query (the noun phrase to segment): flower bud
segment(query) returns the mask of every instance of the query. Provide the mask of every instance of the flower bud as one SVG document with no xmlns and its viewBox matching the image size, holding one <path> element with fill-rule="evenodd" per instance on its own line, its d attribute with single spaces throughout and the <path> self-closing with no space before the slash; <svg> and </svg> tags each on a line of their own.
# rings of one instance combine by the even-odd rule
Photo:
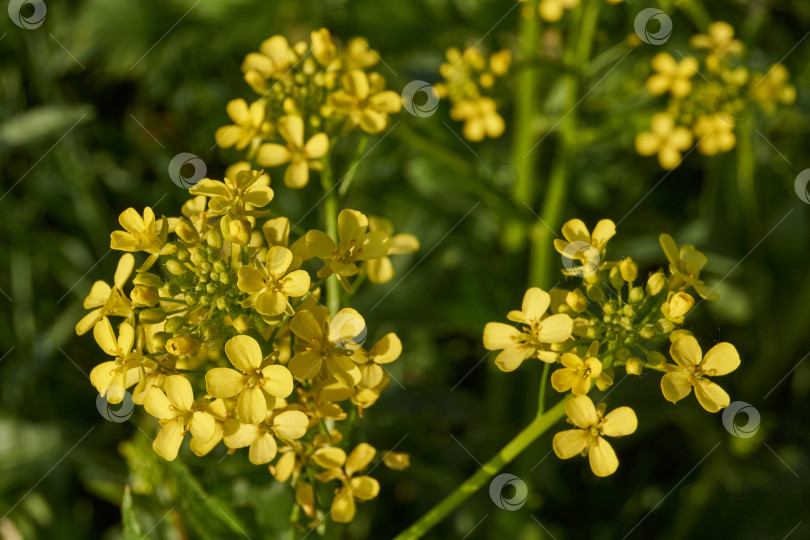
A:
<svg viewBox="0 0 810 540">
<path fill-rule="evenodd" d="M 609 279 L 612 287 L 617 290 L 621 289 L 624 284 L 624 280 L 621 272 L 618 266 L 614 266 L 614 267 L 610 269 L 609 275 Z"/>
<path fill-rule="evenodd" d="M 663 334 L 667 334 L 676 328 L 676 324 L 664 318 L 657 320 L 655 327 L 657 331 Z"/>
<path fill-rule="evenodd" d="M 586 287 L 586 294 L 589 300 L 600 303 L 605 299 L 604 293 L 600 284 L 596 283 L 589 283 Z"/>
<path fill-rule="evenodd" d="M 156 306 L 159 300 L 158 288 L 140 285 L 136 285 L 131 292 L 130 296 L 135 307 L 152 307 Z"/>
<path fill-rule="evenodd" d="M 645 326 L 640 330 L 639 335 L 644 339 L 651 339 L 654 337 L 655 333 L 653 327 L 649 325 Z"/>
<path fill-rule="evenodd" d="M 143 324 L 157 324 L 161 322 L 165 319 L 165 311 L 160 308 L 149 308 L 142 310 L 139 314 L 139 322 Z"/>
<path fill-rule="evenodd" d="M 168 332 L 157 332 L 150 337 L 150 350 L 159 351 L 164 349 L 168 340 L 172 338 L 172 334 Z"/>
<path fill-rule="evenodd" d="M 633 282 L 637 279 L 638 273 L 638 265 L 629 257 L 622 260 L 619 264 L 619 269 L 623 280 L 629 283 Z"/>
<path fill-rule="evenodd" d="M 232 243 L 240 245 L 246 245 L 249 243 L 251 235 L 251 230 L 250 223 L 245 220 L 231 220 L 228 225 L 228 238 Z"/>
<path fill-rule="evenodd" d="M 202 263 L 207 262 L 207 257 L 204 250 L 200 249 L 193 249 L 191 253 L 190 259 L 192 263 L 196 266 L 200 266 Z"/>
<path fill-rule="evenodd" d="M 387 452 L 383 459 L 384 464 L 390 469 L 397 470 L 403 470 L 410 465 L 410 459 L 408 453 L 401 453 Z"/>
<path fill-rule="evenodd" d="M 666 283 L 666 278 L 663 272 L 656 272 L 648 278 L 646 289 L 649 295 L 654 296 L 660 293 Z"/>
<path fill-rule="evenodd" d="M 646 354 L 646 359 L 647 363 L 653 366 L 658 366 L 664 364 L 666 361 L 666 357 L 661 353 L 657 351 L 652 351 Z"/>
<path fill-rule="evenodd" d="M 642 364 L 640 358 L 636 357 L 630 357 L 625 364 L 625 368 L 628 375 L 641 375 L 642 371 Z"/>
<path fill-rule="evenodd" d="M 196 244 L 199 240 L 199 236 L 194 226 L 185 218 L 180 218 L 175 227 L 175 234 L 184 242 L 190 244 Z"/>
<path fill-rule="evenodd" d="M 179 276 L 183 275 L 187 270 L 187 269 L 183 264 L 176 260 L 170 260 L 166 262 L 166 268 L 171 274 Z"/>
<path fill-rule="evenodd" d="M 216 250 L 221 249 L 223 244 L 223 239 L 221 233 L 218 231 L 213 229 L 207 232 L 206 239 L 207 245 Z"/>
<path fill-rule="evenodd" d="M 565 302 L 574 312 L 578 313 L 582 313 L 587 308 L 588 302 L 587 298 L 579 288 L 574 290 L 570 291 L 566 294 Z"/>
<path fill-rule="evenodd" d="M 629 290 L 628 298 L 629 302 L 634 303 L 640 303 L 644 298 L 644 289 L 641 287 L 634 287 Z"/>
<path fill-rule="evenodd" d="M 678 292 L 676 293 L 671 293 L 667 302 L 662 305 L 661 310 L 665 317 L 669 320 L 678 324 L 682 323 L 685 315 L 691 309 L 694 304 L 694 298 L 690 295 L 684 292 Z"/>
<path fill-rule="evenodd" d="M 239 334 L 243 334 L 250 330 L 251 326 L 251 321 L 249 317 L 245 315 L 241 315 L 235 318 L 232 323 L 234 328 Z"/>
<path fill-rule="evenodd" d="M 185 335 L 183 336 L 175 337 L 169 340 L 166 344 L 166 350 L 173 355 L 178 356 L 192 355 L 199 351 L 200 344 L 198 339 L 190 335 Z"/>
<path fill-rule="evenodd" d="M 178 316 L 176 317 L 172 317 L 167 320 L 164 328 L 166 332 L 172 333 L 172 334 L 180 330 L 184 326 L 185 322 L 183 317 Z"/>
<path fill-rule="evenodd" d="M 139 273 L 133 278 L 133 285 L 142 285 L 147 287 L 151 287 L 160 288 L 164 283 L 162 279 L 159 276 L 149 272 L 145 272 Z"/>
</svg>

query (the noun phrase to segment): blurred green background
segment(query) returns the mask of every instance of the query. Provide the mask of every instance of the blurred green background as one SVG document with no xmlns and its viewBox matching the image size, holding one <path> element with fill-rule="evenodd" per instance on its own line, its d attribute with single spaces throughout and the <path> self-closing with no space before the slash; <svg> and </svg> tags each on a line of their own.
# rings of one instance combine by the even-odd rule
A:
<svg viewBox="0 0 810 540">
<path fill-rule="evenodd" d="M 233 524 L 274 539 L 286 531 L 292 496 L 242 452 L 223 460 L 222 449 L 202 460 L 185 453 L 169 468 L 152 456 L 145 434 L 155 423 L 139 409 L 128 423 L 109 422 L 99 414 L 87 374 L 104 356 L 90 336 L 74 337 L 83 299 L 96 279 L 111 280 L 118 254 L 109 253 L 109 234 L 124 208 L 152 205 L 157 214 L 176 215 L 188 194 L 170 181 L 166 167 L 174 155 L 188 151 L 204 159 L 211 177 L 218 178 L 238 154 L 214 148 L 214 130 L 228 122 L 224 106 L 231 98 L 252 96 L 238 69 L 243 57 L 271 34 L 282 33 L 295 42 L 325 24 L 339 37 L 365 36 L 386 62 L 376 67 L 398 92 L 411 80 L 435 81 L 446 47 L 480 43 L 486 49 L 514 48 L 518 12 L 509 1 L 440 0 L 331 2 L 190 0 L 85 0 L 68 3 L 48 2 L 44 25 L 27 31 L 0 14 L 0 193 L 0 538 L 50 538 L 120 538 L 120 507 L 126 483 L 133 485 L 135 512 L 150 538 L 198 537 L 189 523 L 207 526 L 212 537 L 240 537 Z M 762 414 L 755 437 L 735 438 L 691 397 L 675 407 L 661 397 L 656 373 L 618 386 L 609 403 L 633 405 L 639 416 L 639 432 L 614 444 L 622 465 L 609 479 L 594 479 L 583 460 L 560 461 L 550 454 L 552 430 L 504 470 L 527 482 L 531 495 L 520 511 L 501 510 L 483 488 L 429 534 L 433 538 L 622 538 L 633 528 L 631 538 L 810 538 L 808 394 L 810 387 L 809 207 L 794 193 L 794 178 L 808 166 L 810 87 L 810 4 L 803 0 L 705 2 L 712 19 L 730 21 L 748 48 L 749 66 L 763 70 L 783 58 L 799 91 L 796 104 L 771 117 L 753 116 L 757 131 L 749 154 L 756 162 L 757 215 L 740 211 L 735 152 L 709 159 L 695 153 L 665 179 L 655 160 L 636 156 L 632 140 L 662 105 L 642 91 L 651 56 L 663 49 L 675 54 L 698 29 L 683 12 L 696 1 L 651 3 L 672 16 L 675 31 L 667 45 L 640 47 L 581 103 L 582 132 L 564 216 L 593 223 L 606 216 L 620 224 L 609 254 L 634 256 L 645 274 L 665 263 L 656 240 L 661 231 L 708 254 L 707 279 L 722 299 L 706 304 L 686 322 L 706 348 L 717 340 L 732 341 L 741 353 L 742 367 L 721 382 L 735 401 L 747 401 Z M 511 375 L 498 372 L 480 342 L 483 325 L 518 307 L 527 283 L 526 251 L 507 249 L 502 241 L 504 224 L 515 217 L 529 224 L 535 217 L 511 201 L 508 174 L 510 99 L 504 94 L 505 136 L 466 148 L 445 102 L 427 119 L 401 113 L 389 135 L 373 139 L 345 205 L 393 220 L 397 231 L 418 235 L 422 251 L 396 260 L 398 275 L 389 284 L 364 288 L 354 302 L 369 323 L 372 340 L 393 329 L 401 336 L 406 352 L 392 368 L 394 380 L 360 425 L 358 436 L 379 448 L 410 452 L 413 466 L 402 473 L 378 469 L 383 490 L 377 500 L 365 504 L 344 537 L 391 538 L 435 504 L 518 432 L 533 417 L 541 366 L 530 362 Z M 603 5 L 595 52 L 605 51 L 633 32 L 633 18 L 642 4 Z M 562 114 L 553 98 L 560 65 L 551 56 L 543 70 L 540 127 L 553 125 Z M 276 202 L 295 217 L 320 197 L 315 183 L 298 193 L 278 188 Z M 555 149 L 553 132 L 538 150 L 538 175 L 545 180 Z M 237 514 L 218 517 L 216 500 L 230 501 Z M 181 485 L 180 499 L 165 487 Z"/>
</svg>

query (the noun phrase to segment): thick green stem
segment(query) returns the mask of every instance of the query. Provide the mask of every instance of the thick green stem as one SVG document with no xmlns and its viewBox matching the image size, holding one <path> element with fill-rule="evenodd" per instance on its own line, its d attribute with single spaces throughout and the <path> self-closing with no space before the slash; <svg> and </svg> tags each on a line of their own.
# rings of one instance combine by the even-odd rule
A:
<svg viewBox="0 0 810 540">
<path fill-rule="evenodd" d="M 551 260 L 553 252 L 552 236 L 560 224 L 562 213 L 565 203 L 571 163 L 573 159 L 577 135 L 577 109 L 580 97 L 579 75 L 567 74 L 561 82 L 565 87 L 565 92 L 567 97 L 566 106 L 558 128 L 558 147 L 539 214 L 540 218 L 532 227 L 530 235 L 529 286 L 547 287 L 552 286 L 550 272 L 552 267 Z M 590 57 L 594 34 L 596 29 L 601 0 L 587 0 L 574 13 L 568 37 L 575 40 L 566 51 L 566 62 L 579 71 L 584 71 Z"/>
<path fill-rule="evenodd" d="M 428 531 L 480 488 L 501 469 L 510 462 L 528 446 L 564 416 L 564 407 L 568 397 L 561 400 L 545 414 L 539 415 L 522 431 L 477 471 L 454 491 L 404 532 L 397 536 L 394 540 L 412 540 L 420 538 Z"/>
<path fill-rule="evenodd" d="M 545 410 L 545 399 L 547 386 L 551 364 L 547 363 L 544 363 L 541 379 L 538 398 L 538 405 L 537 412 L 538 416 L 543 414 Z"/>
<path fill-rule="evenodd" d="M 330 155 L 327 153 L 323 160 L 324 164 L 324 168 L 321 172 L 321 182 L 325 193 L 324 210 L 323 214 L 324 220 L 324 228 L 326 233 L 337 245 L 339 241 L 337 230 L 337 221 L 339 209 L 338 193 L 334 183 L 333 172 L 331 166 Z M 332 317 L 340 310 L 340 285 L 337 280 L 337 277 L 333 274 L 328 277 L 326 281 L 326 302 L 329 312 Z"/>
</svg>

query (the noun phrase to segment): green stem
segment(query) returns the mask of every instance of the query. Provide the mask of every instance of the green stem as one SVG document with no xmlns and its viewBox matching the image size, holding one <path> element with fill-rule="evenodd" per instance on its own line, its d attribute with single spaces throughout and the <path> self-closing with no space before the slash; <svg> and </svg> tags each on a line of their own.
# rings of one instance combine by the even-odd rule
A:
<svg viewBox="0 0 810 540">
<path fill-rule="evenodd" d="M 739 120 L 737 127 L 737 139 L 736 158 L 738 187 L 744 215 L 742 219 L 745 224 L 750 238 L 754 238 L 759 227 L 759 215 L 755 185 L 755 163 L 752 136 L 753 124 L 750 119 Z"/>
<path fill-rule="evenodd" d="M 321 182 L 325 193 L 324 210 L 323 214 L 324 220 L 324 228 L 326 233 L 337 245 L 339 241 L 337 230 L 337 223 L 339 208 L 338 194 L 334 184 L 333 172 L 331 167 L 330 152 L 323 159 L 324 167 L 321 173 Z M 336 275 L 332 274 L 326 279 L 326 302 L 329 312 L 332 317 L 340 310 L 340 296 L 339 285 Z"/>
<path fill-rule="evenodd" d="M 428 531 L 486 483 L 492 477 L 541 435 L 554 425 L 558 420 L 564 416 L 564 406 L 569 398 L 565 397 L 545 414 L 540 414 L 522 431 L 477 471 L 454 491 L 409 528 L 395 538 L 395 540 L 412 540 L 420 538 Z"/>
<path fill-rule="evenodd" d="M 369 135 L 363 135 L 356 149 L 346 173 L 340 182 L 338 189 L 340 197 L 344 197 L 355 177 L 359 163 L 365 152 L 369 138 Z"/>
<path fill-rule="evenodd" d="M 544 363 L 539 390 L 537 415 L 543 415 L 545 408 L 545 398 L 547 386 L 551 364 L 547 363 Z"/>
<path fill-rule="evenodd" d="M 574 156 L 577 134 L 577 108 L 580 92 L 579 76 L 568 73 L 561 82 L 566 88 L 567 101 L 563 117 L 559 125 L 558 148 L 544 195 L 539 215 L 541 219 L 534 223 L 530 232 L 529 284 L 533 286 L 547 287 L 551 285 L 552 234 L 559 227 L 566 197 L 570 166 Z M 586 0 L 573 14 L 569 37 L 578 39 L 566 52 L 566 63 L 581 68 L 587 64 L 590 57 L 593 40 L 597 24 L 601 0 Z"/>
</svg>

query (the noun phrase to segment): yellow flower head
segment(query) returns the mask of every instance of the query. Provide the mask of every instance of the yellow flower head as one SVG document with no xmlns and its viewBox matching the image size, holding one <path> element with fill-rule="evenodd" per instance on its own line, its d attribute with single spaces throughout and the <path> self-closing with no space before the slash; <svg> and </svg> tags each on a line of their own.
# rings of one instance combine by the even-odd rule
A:
<svg viewBox="0 0 810 540">
<path fill-rule="evenodd" d="M 295 189 L 306 186 L 309 180 L 309 169 L 319 170 L 322 166 L 318 160 L 326 154 L 329 148 L 329 137 L 324 133 L 319 133 L 305 141 L 304 119 L 297 115 L 287 115 L 280 118 L 278 122 L 278 131 L 282 138 L 286 141 L 286 145 L 271 143 L 262 144 L 258 150 L 256 160 L 261 166 L 273 167 L 286 163 L 290 163 L 285 172 L 284 181 L 286 186 Z"/>
<path fill-rule="evenodd" d="M 667 234 L 660 234 L 659 241 L 669 264 L 669 268 L 672 275 L 669 286 L 672 291 L 684 290 L 692 286 L 700 296 L 707 300 L 716 300 L 720 296 L 699 279 L 700 272 L 707 262 L 707 257 L 692 245 L 683 245 L 679 250 L 673 238 Z"/>
<path fill-rule="evenodd" d="M 344 451 L 335 447 L 324 447 L 316 451 L 313 456 L 315 463 L 327 470 L 315 475 L 318 479 L 324 482 L 336 479 L 340 480 L 344 486 L 337 491 L 331 506 L 331 516 L 336 522 L 347 523 L 352 520 L 356 512 L 355 501 L 369 501 L 378 495 L 380 487 L 377 480 L 369 476 L 354 476 L 355 473 L 364 470 L 374 458 L 376 451 L 372 446 L 366 443 L 360 443 L 347 457 Z"/>
<path fill-rule="evenodd" d="M 103 318 L 94 327 L 94 338 L 101 349 L 110 356 L 115 357 L 114 361 L 104 362 L 94 367 L 90 374 L 90 380 L 100 395 L 105 397 L 108 402 L 114 404 L 120 403 L 124 400 L 125 390 L 139 381 L 140 373 L 144 358 L 139 352 L 133 352 L 133 347 L 135 343 L 135 332 L 133 327 L 126 322 L 121 324 L 117 339 L 111 324 L 107 318 Z"/>
<path fill-rule="evenodd" d="M 90 292 L 83 302 L 83 307 L 90 310 L 76 325 L 75 330 L 78 335 L 84 335 L 100 321 L 108 316 L 129 317 L 132 312 L 132 304 L 123 291 L 123 287 L 127 282 L 134 268 L 135 260 L 131 254 L 125 253 L 120 259 L 115 272 L 113 288 L 103 281 L 96 281 L 91 288 Z"/>
<path fill-rule="evenodd" d="M 256 424 L 243 423 L 235 418 L 226 419 L 223 441 L 227 447 L 233 449 L 249 447 L 249 460 L 256 465 L 260 465 L 268 463 L 274 459 L 278 451 L 277 439 L 286 442 L 297 440 L 304 436 L 310 420 L 305 413 L 298 410 L 286 410 L 282 411 L 273 411 L 266 421 Z"/>
<path fill-rule="evenodd" d="M 227 214 L 237 218 L 244 215 L 246 211 L 266 206 L 274 198 L 274 191 L 269 187 L 270 177 L 262 171 L 251 170 L 249 164 L 243 162 L 230 167 L 223 182 L 207 178 L 202 180 L 188 191 L 193 195 L 202 195 L 208 197 L 208 216 L 217 216 Z"/>
<path fill-rule="evenodd" d="M 560 20 L 565 10 L 571 10 L 578 6 L 581 0 L 540 0 L 538 7 L 539 14 L 546 22 L 555 22 Z"/>
<path fill-rule="evenodd" d="M 486 137 L 497 138 L 504 132 L 505 126 L 503 118 L 498 114 L 496 104 L 493 99 L 485 97 L 457 101 L 450 112 L 451 119 L 458 121 L 464 121 L 463 134 L 466 139 L 475 142 L 481 141 Z"/>
<path fill-rule="evenodd" d="M 358 364 L 360 369 L 362 378 L 358 385 L 363 388 L 372 389 L 380 385 L 383 381 L 385 377 L 385 372 L 382 366 L 393 362 L 402 354 L 402 345 L 400 340 L 396 334 L 392 332 L 387 334 L 380 340 L 367 352 L 362 349 L 357 350 L 353 357 L 354 362 Z"/>
<path fill-rule="evenodd" d="M 691 92 L 692 86 L 690 80 L 698 71 L 698 63 L 694 58 L 688 57 L 678 62 L 668 53 L 663 52 L 656 55 L 652 61 L 652 66 L 656 72 L 647 80 L 646 87 L 651 94 L 657 96 L 669 91 L 676 98 L 686 97 Z"/>
<path fill-rule="evenodd" d="M 690 295 L 684 292 L 670 292 L 667 300 L 661 307 L 661 311 L 667 320 L 680 325 L 684 321 L 684 316 L 689 312 L 694 304 L 694 298 Z"/>
<path fill-rule="evenodd" d="M 675 119 L 669 113 L 660 113 L 653 116 L 651 122 L 651 131 L 638 134 L 635 140 L 636 151 L 643 156 L 649 156 L 657 154 L 660 165 L 665 169 L 671 169 L 677 166 L 681 160 L 681 153 L 692 145 L 693 139 L 691 131 L 684 126 L 675 126 Z"/>
<path fill-rule="evenodd" d="M 236 99 L 228 103 L 226 110 L 229 117 L 235 125 L 222 126 L 216 131 L 215 138 L 219 147 L 226 148 L 234 146 L 237 150 L 242 150 L 250 145 L 258 142 L 269 134 L 271 127 L 270 123 L 265 120 L 265 104 L 262 100 L 252 103 L 249 107 L 245 99 Z"/>
<path fill-rule="evenodd" d="M 270 317 L 274 317 L 286 312 L 289 316 L 295 313 L 287 297 L 300 297 L 308 292 L 310 285 L 310 275 L 304 270 L 288 271 L 293 260 L 293 253 L 289 249 L 279 246 L 273 246 L 268 250 L 265 264 L 256 263 L 258 269 L 250 266 L 243 266 L 239 269 L 237 286 L 240 290 L 252 294 L 247 301 L 247 305 L 253 305 L 260 314 Z"/>
<path fill-rule="evenodd" d="M 740 54 L 743 50 L 743 44 L 738 40 L 734 39 L 734 28 L 729 24 L 722 21 L 712 23 L 709 27 L 707 34 L 698 34 L 693 36 L 690 40 L 690 45 L 695 48 L 707 50 L 708 54 L 706 62 L 708 68 L 713 71 L 719 71 L 728 56 Z"/>
<path fill-rule="evenodd" d="M 716 155 L 717 153 L 730 151 L 735 146 L 736 140 L 734 132 L 734 123 L 732 118 L 727 115 L 716 114 L 712 115 L 699 116 L 695 122 L 693 129 L 695 135 L 698 139 L 698 151 L 705 155 L 710 156 Z"/>
<path fill-rule="evenodd" d="M 393 278 L 394 274 L 393 266 L 388 255 L 409 254 L 418 251 L 420 247 L 419 240 L 413 235 L 405 233 L 398 234 L 394 234 L 393 224 L 388 220 L 383 218 L 372 216 L 368 216 L 368 227 L 369 231 L 383 231 L 389 238 L 389 247 L 386 256 L 371 260 L 366 263 L 369 280 L 373 283 L 381 284 L 389 281 Z"/>
<path fill-rule="evenodd" d="M 732 344 L 725 342 L 720 343 L 711 348 L 704 357 L 696 338 L 687 334 L 674 342 L 670 348 L 670 354 L 677 365 L 665 364 L 665 368 L 668 372 L 662 377 L 661 388 L 665 398 L 674 403 L 688 396 L 693 387 L 700 406 L 710 412 L 716 412 L 729 405 L 730 399 L 727 393 L 718 385 L 710 380 L 709 377 L 725 375 L 737 369 L 740 363 L 740 358 L 736 349 Z"/>
<path fill-rule="evenodd" d="M 553 439 L 553 448 L 559 459 L 568 459 L 578 454 L 588 456 L 590 466 L 594 474 L 601 477 L 609 476 L 617 470 L 619 463 L 615 452 L 605 437 L 618 437 L 632 434 L 637 429 L 637 418 L 633 410 L 627 406 L 620 407 L 605 415 L 605 404 L 596 407 L 588 396 L 575 396 L 564 405 L 569 422 L 578 428 L 557 433 Z"/>
<path fill-rule="evenodd" d="M 598 358 L 591 356 L 584 360 L 577 355 L 569 352 L 562 355 L 561 360 L 563 368 L 559 369 L 552 373 L 551 380 L 552 387 L 559 392 L 564 392 L 571 390 L 574 395 L 583 395 L 587 394 L 591 387 L 593 379 L 597 379 L 602 374 L 602 365 Z"/>
<path fill-rule="evenodd" d="M 539 288 L 530 288 L 524 295 L 521 311 L 512 311 L 506 316 L 509 320 L 519 323 L 520 328 L 503 323 L 491 322 L 485 326 L 483 338 L 484 347 L 488 350 L 501 350 L 494 363 L 503 371 L 515 371 L 525 359 L 535 357 L 548 364 L 556 361 L 558 354 L 550 349 L 549 345 L 563 342 L 570 338 L 573 330 L 573 320 L 566 314 L 546 315 L 551 299 L 548 293 Z"/>
<path fill-rule="evenodd" d="M 788 83 L 789 73 L 782 63 L 772 66 L 766 75 L 756 74 L 752 77 L 751 84 L 751 94 L 763 110 L 767 113 L 773 113 L 778 103 L 786 105 L 792 104 L 796 98 L 796 88 L 792 85 Z"/>
<path fill-rule="evenodd" d="M 173 375 L 166 378 L 164 385 L 164 390 L 154 387 L 150 390 L 144 402 L 144 406 L 147 412 L 161 421 L 162 428 L 153 442 L 153 448 L 155 452 L 166 460 L 171 461 L 175 459 L 186 433 L 190 431 L 193 438 L 203 444 L 209 442 L 216 434 L 216 420 L 210 413 L 203 411 L 203 404 L 195 403 L 191 385 L 187 379 L 180 375 Z"/>
<path fill-rule="evenodd" d="M 562 228 L 563 239 L 554 239 L 554 247 L 564 258 L 578 261 L 582 265 L 575 268 L 564 268 L 563 273 L 567 275 L 583 275 L 587 278 L 593 277 L 600 266 L 600 261 L 604 256 L 607 244 L 616 233 L 614 221 L 607 219 L 599 220 L 591 234 L 584 222 L 578 219 L 572 219 L 565 223 Z"/>
<path fill-rule="evenodd" d="M 353 70 L 344 74 L 341 79 L 343 89 L 330 94 L 328 104 L 338 112 L 347 115 L 350 126 L 358 126 L 367 133 L 372 134 L 378 133 L 384 130 L 388 122 L 388 115 L 398 113 L 402 107 L 401 96 L 395 92 L 385 89 L 385 79 L 377 73 L 367 74 L 360 70 Z"/>
<path fill-rule="evenodd" d="M 129 208 L 119 215 L 119 222 L 125 231 L 114 231 L 111 235 L 111 249 L 132 252 L 142 251 L 156 256 L 160 254 L 163 248 L 168 230 L 168 223 L 165 219 L 160 219 L 160 228 L 156 229 L 156 222 L 154 213 L 150 207 L 145 207 L 142 217 L 134 208 Z"/>
<path fill-rule="evenodd" d="M 234 368 L 214 368 L 208 371 L 205 376 L 207 392 L 217 398 L 229 398 L 238 397 L 236 411 L 236 416 L 242 423 L 257 424 L 265 420 L 268 410 L 272 410 L 277 398 L 287 398 L 293 391 L 293 379 L 289 370 L 284 366 L 276 364 L 268 364 L 265 360 L 258 342 L 252 336 L 240 335 L 230 339 L 225 345 L 225 353 Z"/>
</svg>

